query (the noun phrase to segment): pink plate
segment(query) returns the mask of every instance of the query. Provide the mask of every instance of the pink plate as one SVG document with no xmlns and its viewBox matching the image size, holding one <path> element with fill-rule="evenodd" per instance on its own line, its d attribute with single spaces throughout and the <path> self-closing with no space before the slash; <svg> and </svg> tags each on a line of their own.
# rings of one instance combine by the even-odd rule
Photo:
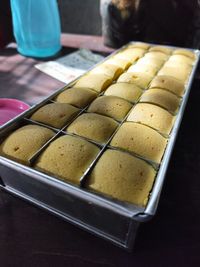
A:
<svg viewBox="0 0 200 267">
<path fill-rule="evenodd" d="M 24 111 L 30 108 L 31 107 L 27 104 L 21 101 L 16 99 L 0 98 L 0 125 L 2 125 L 12 119 L 16 116 L 23 112 Z"/>
</svg>

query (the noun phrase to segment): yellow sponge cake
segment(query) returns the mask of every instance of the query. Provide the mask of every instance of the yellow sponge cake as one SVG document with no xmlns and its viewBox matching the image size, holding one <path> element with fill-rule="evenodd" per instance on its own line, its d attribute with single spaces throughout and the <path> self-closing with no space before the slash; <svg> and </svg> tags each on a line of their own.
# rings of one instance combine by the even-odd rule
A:
<svg viewBox="0 0 200 267">
<path fill-rule="evenodd" d="M 123 69 L 124 70 L 126 70 L 131 64 L 131 62 L 127 60 L 119 58 L 115 58 L 115 56 L 112 57 L 107 59 L 105 62 L 106 63 L 115 65 Z"/>
<path fill-rule="evenodd" d="M 97 93 L 89 89 L 85 88 L 76 88 L 75 87 L 65 90 L 62 92 L 57 96 L 56 95 L 55 101 L 62 103 L 67 103 L 75 106 L 79 108 L 83 108 L 89 104 L 97 97 Z"/>
<path fill-rule="evenodd" d="M 94 74 L 90 73 L 92 74 L 87 74 L 80 78 L 76 83 L 74 87 L 85 88 L 93 89 L 94 90 L 97 92 L 99 92 L 103 91 L 112 83 L 112 79 L 108 76 L 105 74 L 100 73 L 98 74 Z"/>
<path fill-rule="evenodd" d="M 44 151 L 40 156 L 36 162 L 35 167 L 36 168 L 48 174 L 53 175 L 65 181 L 69 181 L 76 184 L 80 184 L 80 179 L 89 166 L 96 157 L 99 152 L 99 148 L 83 139 L 76 137 L 66 135 L 60 137 L 51 143 Z"/>
<path fill-rule="evenodd" d="M 134 43 L 133 43 L 129 45 L 128 44 L 128 48 L 140 48 L 146 50 L 150 47 L 150 45 L 146 43 L 140 42 L 136 42 Z"/>
<path fill-rule="evenodd" d="M 142 89 L 137 86 L 133 84 L 127 83 L 116 83 L 112 85 L 108 87 L 109 88 L 105 91 L 104 95 L 108 96 L 110 95 L 120 97 L 131 102 L 136 102 L 141 95 L 142 93 Z"/>
<path fill-rule="evenodd" d="M 173 77 L 179 80 L 184 83 L 187 81 L 189 76 L 190 72 L 187 68 L 179 68 L 172 66 L 163 66 L 161 70 L 158 73 L 158 75 L 164 75 Z"/>
<path fill-rule="evenodd" d="M 194 60 L 195 60 L 196 57 L 194 52 L 191 51 L 186 49 L 175 49 L 173 53 L 175 55 L 183 55 L 188 57 Z"/>
<path fill-rule="evenodd" d="M 147 53 L 146 52 L 145 57 L 150 58 L 154 58 L 159 59 L 165 61 L 169 58 L 169 55 L 166 54 L 162 52 L 158 51 L 151 51 Z"/>
<path fill-rule="evenodd" d="M 30 159 L 48 140 L 53 137 L 55 133 L 49 129 L 36 125 L 26 125 L 16 130 L 9 135 L 0 146 L 0 155 L 4 156 L 17 161 L 26 165 L 30 165 Z"/>
<path fill-rule="evenodd" d="M 171 54 L 173 50 L 171 48 L 164 46 L 154 45 L 156 46 L 152 46 L 149 50 L 150 52 L 154 51 L 161 52 L 167 55 L 170 55 Z"/>
<path fill-rule="evenodd" d="M 164 108 L 173 113 L 175 113 L 177 110 L 179 106 L 180 100 L 180 98 L 168 91 L 162 89 L 156 88 L 152 88 L 154 89 L 150 89 L 144 92 L 140 100 L 140 102 L 145 102 L 149 103 L 156 104 Z"/>
<path fill-rule="evenodd" d="M 132 106 L 130 103 L 123 99 L 118 97 L 112 96 L 103 96 L 99 97 L 92 102 L 88 109 L 88 112 L 97 113 L 103 115 L 108 116 L 115 119 L 120 121 L 123 120 L 123 119 L 131 108 Z"/>
<path fill-rule="evenodd" d="M 122 82 L 131 83 L 136 85 L 144 89 L 148 87 L 149 84 L 152 79 L 152 76 L 148 75 L 149 74 L 143 73 L 138 72 L 136 73 L 127 72 L 120 75 L 120 76 L 117 81 L 118 82 Z"/>
<path fill-rule="evenodd" d="M 140 58 L 137 63 L 137 64 L 141 64 L 148 65 L 156 67 L 157 70 L 162 66 L 165 61 L 159 58 L 153 57 L 145 56 L 141 58 Z"/>
<path fill-rule="evenodd" d="M 131 121 L 141 123 L 145 125 L 149 126 L 155 129 L 164 134 L 169 134 L 172 128 L 174 121 L 174 116 L 173 116 L 167 111 L 155 105 L 144 103 L 138 103 L 132 110 L 129 115 L 127 119 L 127 121 Z"/>
<path fill-rule="evenodd" d="M 171 61 L 173 60 L 168 60 L 164 65 L 163 67 L 169 67 L 180 68 L 185 71 L 189 73 L 188 74 L 190 73 L 192 69 L 192 65 L 186 64 L 188 63 L 177 62 Z"/>
<path fill-rule="evenodd" d="M 67 131 L 69 133 L 75 134 L 95 141 L 100 143 L 104 143 L 108 140 L 115 130 L 117 128 L 118 124 L 116 121 L 111 118 L 97 114 L 93 113 L 85 113 L 81 115 L 68 126 Z"/>
<path fill-rule="evenodd" d="M 86 185 L 89 189 L 93 190 L 99 193 L 107 195 L 115 199 L 132 203 L 136 205 L 143 206 L 147 204 L 149 197 L 150 192 L 152 188 L 156 173 L 154 169 L 148 164 L 144 161 L 121 151 L 107 149 L 103 154 L 97 163 L 95 167 L 88 178 Z"/>
<path fill-rule="evenodd" d="M 185 87 L 184 83 L 175 78 L 171 76 L 163 75 L 157 75 L 152 81 L 150 85 L 150 88 L 157 88 L 169 90 L 171 92 L 177 95 L 178 96 L 182 96 L 184 93 Z"/>
<path fill-rule="evenodd" d="M 103 63 L 95 67 L 88 73 L 92 74 L 91 73 L 93 74 L 98 73 L 96 74 L 100 73 L 108 75 L 110 78 L 114 80 L 118 78 L 121 73 L 123 72 L 123 68 L 120 67 L 114 64 L 111 64 L 106 62 L 104 63 Z"/>
<path fill-rule="evenodd" d="M 128 74 L 129 72 L 134 74 L 134 73 L 138 74 L 136 73 L 142 73 L 147 74 L 153 78 L 155 75 L 157 71 L 157 67 L 155 66 L 144 64 L 137 62 L 139 63 L 137 63 L 134 65 L 130 66 L 128 70 L 127 71 Z"/>
<path fill-rule="evenodd" d="M 140 156 L 144 157 L 144 158 L 155 162 L 159 164 L 161 160 L 167 143 L 167 139 L 165 138 L 160 134 L 156 131 L 149 127 L 141 124 L 130 122 L 126 122 L 122 124 L 122 125 L 114 136 L 111 142 L 111 146 L 124 149 L 137 154 Z"/>
<path fill-rule="evenodd" d="M 128 48 L 124 50 L 119 52 L 115 55 L 115 58 L 118 58 L 122 59 L 127 60 L 132 63 L 136 62 L 136 61 L 144 55 L 145 51 L 145 49 L 139 48 Z"/>
<path fill-rule="evenodd" d="M 57 128 L 61 128 L 77 114 L 79 110 L 75 107 L 71 105 L 64 103 L 51 103 L 46 105 L 45 105 L 40 108 L 35 112 L 33 114 L 31 117 L 31 119 L 51 126 Z"/>
<path fill-rule="evenodd" d="M 187 64 L 192 65 L 194 61 L 194 59 L 192 59 L 189 57 L 183 55 L 177 54 L 173 55 L 169 58 L 169 60 L 174 62 L 175 63 L 183 63 Z"/>
</svg>

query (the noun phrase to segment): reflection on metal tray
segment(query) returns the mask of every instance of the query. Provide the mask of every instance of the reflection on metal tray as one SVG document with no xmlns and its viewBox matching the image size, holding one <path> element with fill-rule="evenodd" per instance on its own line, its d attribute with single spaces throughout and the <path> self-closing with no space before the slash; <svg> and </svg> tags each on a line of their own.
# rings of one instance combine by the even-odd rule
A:
<svg viewBox="0 0 200 267">
<path fill-rule="evenodd" d="M 0 157 L 0 186 L 7 191 L 24 199 L 78 226 L 106 239 L 111 241 L 117 245 L 129 250 L 132 248 L 138 227 L 140 222 L 148 220 L 155 214 L 170 158 L 175 142 L 192 83 L 199 58 L 199 51 L 192 50 L 196 55 L 196 59 L 178 112 L 176 116 L 176 120 L 172 130 L 169 136 L 169 141 L 160 166 L 155 165 L 155 163 L 147 161 L 156 168 L 159 168 L 150 198 L 145 208 L 137 206 L 87 191 L 84 187 L 84 180 L 86 175 L 90 169 L 96 162 L 99 157 L 108 146 L 111 139 L 116 131 L 112 135 L 106 143 L 102 145 L 92 141 L 101 148 L 100 153 L 82 176 L 81 188 L 72 184 L 64 182 L 49 175 L 40 172 L 30 167 L 25 166 L 4 157 Z M 66 89 L 71 87 L 77 79 L 56 92 L 40 103 L 34 106 L 20 116 L 5 125 L 0 132 L 0 141 L 11 131 L 24 124 L 31 123 L 42 125 L 42 124 L 28 119 L 32 113 L 45 104 L 53 102 L 56 95 Z M 69 134 L 64 131 L 70 122 L 60 129 L 56 129 L 49 126 L 45 125 L 54 131 L 56 135 Z M 35 160 L 48 143 L 32 157 L 31 162 Z M 82 109 L 78 115 L 71 120 L 73 120 L 79 115 L 85 112 L 87 107 Z M 119 127 L 126 119 L 129 114 L 119 123 Z M 129 44 L 114 53 L 115 54 L 129 45 Z M 51 142 L 55 137 L 48 141 Z"/>
</svg>

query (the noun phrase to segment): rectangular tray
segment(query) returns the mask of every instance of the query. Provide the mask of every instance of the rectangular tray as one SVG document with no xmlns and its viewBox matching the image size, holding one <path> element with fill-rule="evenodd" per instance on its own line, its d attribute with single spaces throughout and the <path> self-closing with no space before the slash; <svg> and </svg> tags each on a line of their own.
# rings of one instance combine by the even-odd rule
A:
<svg viewBox="0 0 200 267">
<path fill-rule="evenodd" d="M 88 231 L 98 236 L 102 237 L 127 250 L 131 250 L 136 236 L 138 226 L 141 222 L 149 220 L 156 212 L 167 169 L 180 125 L 188 98 L 192 83 L 199 59 L 200 50 L 193 50 L 196 55 L 196 60 L 193 67 L 174 125 L 155 181 L 149 202 L 145 208 L 140 207 L 118 201 L 96 194 L 90 192 L 86 190 L 64 182 L 34 169 L 0 156 L 0 187 L 7 191 L 28 201 Z M 40 103 L 34 106 L 2 127 L 0 131 L 0 139 L 10 131 L 18 126 L 24 118 L 28 117 L 30 114 L 53 98 L 53 97 L 66 88 L 66 86 L 58 90 Z M 74 84 L 77 79 L 67 85 L 67 87 Z M 131 41 L 127 46 L 135 43 Z M 117 50 L 111 56 L 119 51 Z"/>
</svg>

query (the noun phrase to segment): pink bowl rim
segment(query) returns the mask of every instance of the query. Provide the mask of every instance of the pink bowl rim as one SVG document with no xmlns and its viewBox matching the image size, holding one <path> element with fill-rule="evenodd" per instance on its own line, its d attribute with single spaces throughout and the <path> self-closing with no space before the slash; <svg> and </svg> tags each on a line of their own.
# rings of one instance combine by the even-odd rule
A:
<svg viewBox="0 0 200 267">
<path fill-rule="evenodd" d="M 0 98 L 0 112 L 1 110 L 1 106 L 4 107 L 6 106 L 8 109 L 16 108 L 16 114 L 15 114 L 9 118 L 6 118 L 5 116 L 5 120 L 0 120 L 0 128 L 6 124 L 19 115 L 30 108 L 30 105 L 29 105 L 22 101 L 17 99 L 11 98 Z"/>
<path fill-rule="evenodd" d="M 22 108 L 21 109 L 25 111 L 26 110 L 30 108 L 30 105 L 26 103 L 25 102 L 18 99 L 12 98 L 0 98 L 0 103 L 3 102 L 11 103 L 16 104 L 16 106 L 22 105 Z"/>
</svg>

